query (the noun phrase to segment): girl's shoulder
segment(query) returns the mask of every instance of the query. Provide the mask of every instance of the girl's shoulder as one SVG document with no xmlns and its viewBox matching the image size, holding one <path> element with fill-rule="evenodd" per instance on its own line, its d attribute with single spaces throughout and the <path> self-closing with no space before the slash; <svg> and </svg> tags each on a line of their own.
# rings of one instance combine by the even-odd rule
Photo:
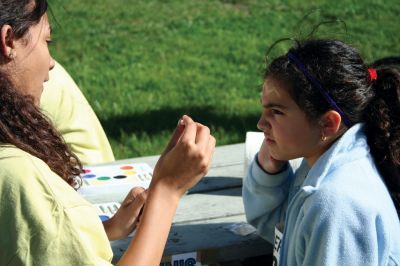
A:
<svg viewBox="0 0 400 266">
<path fill-rule="evenodd" d="M 376 219 L 373 217 L 393 217 L 393 203 L 382 179 L 378 172 L 371 163 L 369 158 L 365 158 L 354 161 L 331 170 L 316 187 L 312 187 L 312 191 L 304 201 L 305 210 L 311 210 L 323 213 L 328 217 L 335 217 L 342 220 L 350 220 L 355 219 L 354 215 L 368 219 Z"/>
</svg>

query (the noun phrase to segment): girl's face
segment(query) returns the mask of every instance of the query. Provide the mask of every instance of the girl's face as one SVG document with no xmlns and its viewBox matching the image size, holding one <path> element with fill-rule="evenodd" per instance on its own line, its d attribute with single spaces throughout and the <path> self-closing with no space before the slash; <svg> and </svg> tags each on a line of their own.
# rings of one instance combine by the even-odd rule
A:
<svg viewBox="0 0 400 266">
<path fill-rule="evenodd" d="M 282 82 L 272 77 L 268 77 L 265 82 L 263 87 L 261 101 L 263 108 L 261 116 L 257 125 L 259 129 L 263 131 L 265 136 L 265 140 L 270 154 L 274 159 L 286 161 L 295 158 L 304 157 L 307 161 L 309 165 L 313 164 L 323 152 L 321 145 L 321 136 L 322 132 L 320 126 L 314 124 L 309 121 L 305 114 L 291 97 L 284 86 Z"/>
<path fill-rule="evenodd" d="M 18 90 L 25 95 L 31 95 L 34 99 L 36 104 L 39 104 L 40 99 L 43 89 L 43 83 L 49 79 L 49 70 L 53 68 L 55 63 L 49 52 L 48 44 L 51 40 L 51 31 L 47 15 L 46 13 L 42 17 L 39 23 L 30 27 L 28 33 L 23 37 L 15 41 L 15 57 L 11 64 L 10 75 Z"/>
</svg>

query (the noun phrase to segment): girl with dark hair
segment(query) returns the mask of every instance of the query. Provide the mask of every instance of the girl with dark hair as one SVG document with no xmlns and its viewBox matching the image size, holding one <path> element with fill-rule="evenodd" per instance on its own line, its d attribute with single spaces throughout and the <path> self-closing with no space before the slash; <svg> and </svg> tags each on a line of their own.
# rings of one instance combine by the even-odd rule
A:
<svg viewBox="0 0 400 266">
<path fill-rule="evenodd" d="M 283 265 L 400 265 L 400 224 L 395 205 L 399 208 L 400 180 L 400 73 L 396 69 L 381 63 L 372 68 L 364 63 L 356 49 L 340 41 L 334 40 L 309 40 L 298 43 L 285 54 L 273 60 L 265 71 L 261 101 L 263 108 L 257 127 L 264 132 L 265 138 L 251 165 L 243 187 L 243 198 L 248 221 L 256 227 L 260 235 L 274 244 L 274 263 Z"/>
<path fill-rule="evenodd" d="M 47 0 L 0 0 L 0 202 L 0 265 L 111 265 L 112 253 L 109 241 L 126 237 L 135 227 L 140 216 L 140 225 L 133 240 L 118 265 L 159 265 L 170 226 L 179 200 L 184 193 L 204 176 L 209 166 L 216 141 L 211 135 L 208 128 L 194 121 L 187 116 L 183 116 L 168 145 L 155 167 L 152 181 L 147 192 L 139 188 L 133 189 L 113 218 L 102 224 L 93 206 L 79 196 L 75 190 L 79 185 L 82 168 L 78 159 L 70 150 L 54 127 L 40 111 L 38 107 L 43 88 L 43 83 L 49 79 L 49 70 L 54 67 L 54 62 L 49 53 L 48 44 L 51 40 L 50 26 L 47 17 Z"/>
</svg>

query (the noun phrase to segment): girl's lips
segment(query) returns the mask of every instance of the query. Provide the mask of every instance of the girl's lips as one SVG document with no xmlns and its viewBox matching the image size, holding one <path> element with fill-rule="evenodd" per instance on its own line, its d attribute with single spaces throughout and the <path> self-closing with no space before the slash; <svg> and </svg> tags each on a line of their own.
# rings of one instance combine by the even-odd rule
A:
<svg viewBox="0 0 400 266">
<path fill-rule="evenodd" d="M 265 140 L 268 144 L 272 144 L 276 142 L 275 141 L 269 137 L 267 136 L 265 136 Z"/>
<path fill-rule="evenodd" d="M 275 142 L 275 141 L 270 139 L 266 139 L 266 142 L 269 144 L 274 144 Z"/>
</svg>

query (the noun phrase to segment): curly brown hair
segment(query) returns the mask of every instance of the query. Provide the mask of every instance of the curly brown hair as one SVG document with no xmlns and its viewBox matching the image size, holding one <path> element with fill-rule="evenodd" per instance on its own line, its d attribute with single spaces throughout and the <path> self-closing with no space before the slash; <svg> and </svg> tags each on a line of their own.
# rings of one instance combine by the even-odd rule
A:
<svg viewBox="0 0 400 266">
<path fill-rule="evenodd" d="M 42 160 L 56 173 L 72 186 L 77 187 L 76 177 L 80 175 L 82 171 L 82 167 L 78 158 L 70 150 L 59 133 L 48 119 L 43 115 L 31 96 L 21 95 L 13 86 L 5 74 L 0 73 L 0 142 L 14 145 L 19 148 Z"/>
<path fill-rule="evenodd" d="M 81 184 L 79 176 L 82 171 L 82 166 L 78 158 L 71 151 L 53 125 L 34 103 L 33 97 L 22 94 L 18 92 L 24 90 L 17 90 L 8 75 L 0 71 L 0 144 L 7 145 L 11 144 L 19 148 L 44 161 L 51 169 L 72 186 L 76 188 Z M 47 10 L 47 0 L 2 0 L 0 3 L 0 28 L 4 25 L 11 25 L 16 38 L 21 38 L 26 35 L 30 27 L 38 23 Z"/>
</svg>

